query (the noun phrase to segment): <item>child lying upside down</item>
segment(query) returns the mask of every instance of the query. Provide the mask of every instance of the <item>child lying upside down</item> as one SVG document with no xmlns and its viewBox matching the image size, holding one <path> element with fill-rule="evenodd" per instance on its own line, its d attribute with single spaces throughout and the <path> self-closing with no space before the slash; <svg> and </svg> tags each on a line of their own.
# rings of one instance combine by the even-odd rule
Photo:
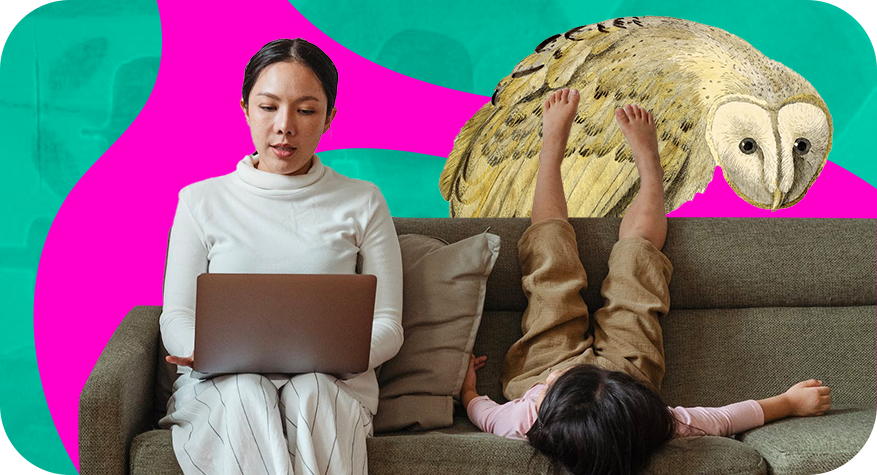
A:
<svg viewBox="0 0 877 475">
<path fill-rule="evenodd" d="M 659 161 L 655 121 L 650 113 L 632 104 L 616 110 L 615 117 L 631 149 L 640 179 L 639 191 L 620 224 L 619 239 L 609 256 L 609 272 L 600 290 L 606 304 L 591 317 L 579 292 L 588 284 L 579 256 L 574 230 L 569 223 L 560 167 L 579 100 L 578 90 L 562 89 L 550 95 L 543 108 L 543 141 L 530 226 L 518 243 L 527 308 L 522 320 L 523 337 L 511 347 L 504 361 L 502 380 L 507 403 L 500 405 L 475 391 L 476 371 L 484 365 L 486 358 L 472 356 L 460 396 L 471 421 L 482 430 L 513 439 L 523 439 L 574 474 L 635 474 L 647 466 L 651 453 L 674 437 L 701 435 L 731 435 L 789 416 L 820 416 L 830 409 L 830 389 L 817 380 L 802 381 L 778 396 L 758 401 L 750 400 L 718 408 L 667 408 L 659 395 L 665 367 L 660 317 L 669 311 L 669 283 L 673 265 L 661 251 L 667 234 L 662 169 Z"/>
</svg>

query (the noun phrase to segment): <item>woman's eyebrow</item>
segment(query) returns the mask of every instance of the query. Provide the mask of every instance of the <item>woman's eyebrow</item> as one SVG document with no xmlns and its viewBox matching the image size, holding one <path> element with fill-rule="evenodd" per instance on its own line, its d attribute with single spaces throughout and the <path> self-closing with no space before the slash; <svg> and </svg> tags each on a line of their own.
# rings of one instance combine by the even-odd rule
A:
<svg viewBox="0 0 877 475">
<path fill-rule="evenodd" d="M 271 93 L 265 92 L 261 92 L 256 94 L 258 96 L 265 96 L 277 100 L 281 100 L 281 98 Z M 319 98 L 312 96 L 304 96 L 295 100 L 301 102 L 308 100 L 319 101 Z"/>
</svg>

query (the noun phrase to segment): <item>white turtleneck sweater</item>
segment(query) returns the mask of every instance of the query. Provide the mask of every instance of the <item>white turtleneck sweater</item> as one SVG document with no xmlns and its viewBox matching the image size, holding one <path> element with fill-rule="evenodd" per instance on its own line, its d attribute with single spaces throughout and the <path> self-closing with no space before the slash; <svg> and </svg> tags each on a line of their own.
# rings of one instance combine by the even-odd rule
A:
<svg viewBox="0 0 877 475">
<path fill-rule="evenodd" d="M 369 366 L 369 370 L 345 382 L 356 398 L 374 414 L 378 403 L 378 386 L 374 368 L 393 357 L 402 346 L 402 269 L 399 243 L 386 202 L 375 184 L 345 177 L 325 166 L 315 154 L 310 170 L 305 175 L 291 176 L 270 173 L 255 168 L 258 157 L 248 156 L 238 163 L 236 172 L 189 185 L 181 190 L 169 243 L 164 289 L 164 303 L 160 326 L 164 345 L 172 356 L 190 356 L 193 352 L 197 276 L 202 273 L 270 273 L 335 274 L 354 273 L 360 256 L 362 273 L 378 277 Z M 187 373 L 191 369 L 180 367 L 178 373 Z"/>
</svg>

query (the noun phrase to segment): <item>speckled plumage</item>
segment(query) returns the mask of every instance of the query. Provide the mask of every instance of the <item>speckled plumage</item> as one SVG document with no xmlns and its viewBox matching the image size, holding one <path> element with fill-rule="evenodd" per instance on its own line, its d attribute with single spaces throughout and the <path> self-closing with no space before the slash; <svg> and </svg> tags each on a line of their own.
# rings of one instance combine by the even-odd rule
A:
<svg viewBox="0 0 877 475">
<path fill-rule="evenodd" d="M 720 29 L 693 22 L 667 17 L 627 17 L 579 27 L 547 39 L 498 83 L 492 99 L 467 122 L 456 139 L 439 181 L 442 196 L 450 202 L 451 217 L 530 216 L 541 141 L 542 103 L 549 93 L 563 87 L 579 88 L 582 97 L 565 153 L 562 171 L 570 216 L 622 216 L 638 191 L 638 177 L 631 153 L 613 116 L 615 108 L 635 102 L 655 115 L 665 186 L 665 209 L 671 212 L 707 188 L 716 165 L 721 166 L 725 178 L 739 196 L 758 208 L 777 209 L 795 205 L 804 195 L 823 168 L 831 145 L 832 125 L 827 106 L 810 83 L 789 68 L 764 56 L 747 42 Z M 744 143 L 743 139 L 754 139 L 755 145 Z"/>
</svg>

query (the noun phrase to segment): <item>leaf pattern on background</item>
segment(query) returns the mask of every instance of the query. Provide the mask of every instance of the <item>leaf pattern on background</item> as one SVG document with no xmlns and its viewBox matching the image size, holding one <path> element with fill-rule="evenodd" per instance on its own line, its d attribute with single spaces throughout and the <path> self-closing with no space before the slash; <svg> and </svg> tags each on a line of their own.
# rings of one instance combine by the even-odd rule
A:
<svg viewBox="0 0 877 475">
<path fill-rule="evenodd" d="M 34 150 L 37 151 L 31 157 L 43 183 L 48 185 L 50 189 L 60 197 L 65 197 L 71 190 L 87 169 L 78 157 L 71 153 L 64 140 L 60 135 L 45 126 L 41 126 L 38 134 L 35 138 Z"/>
<path fill-rule="evenodd" d="M 109 42 L 106 37 L 99 37 L 78 42 L 66 49 L 50 67 L 45 77 L 49 93 L 53 96 L 61 96 L 74 93 L 93 77 L 106 57 Z"/>
<path fill-rule="evenodd" d="M 0 268 L 5 269 L 16 269 L 31 270 L 35 269 L 38 265 L 43 245 L 45 241 L 51 226 L 51 219 L 44 216 L 39 216 L 32 221 L 29 226 L 24 246 L 17 245 L 9 246 L 0 246 L 0 262 L 4 263 Z"/>
<path fill-rule="evenodd" d="M 84 134 L 92 133 L 102 136 L 109 146 L 117 140 L 132 123 L 141 112 L 151 93 L 157 77 L 160 62 L 160 58 L 155 56 L 137 58 L 123 63 L 116 69 L 112 88 L 112 103 L 109 117 L 101 129 L 93 131 L 84 130 Z"/>
</svg>

